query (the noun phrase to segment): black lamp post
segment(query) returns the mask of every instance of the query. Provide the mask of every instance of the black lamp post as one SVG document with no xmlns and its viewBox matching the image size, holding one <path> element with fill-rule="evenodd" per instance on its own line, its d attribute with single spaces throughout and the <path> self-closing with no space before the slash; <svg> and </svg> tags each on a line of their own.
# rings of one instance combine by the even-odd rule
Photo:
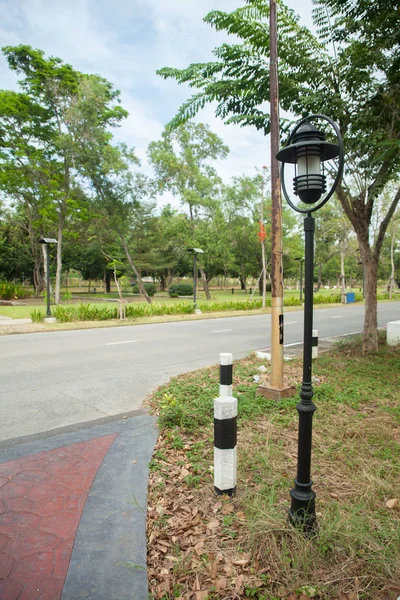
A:
<svg viewBox="0 0 400 600">
<path fill-rule="evenodd" d="M 300 262 L 300 302 L 302 302 L 303 294 L 303 264 L 305 260 L 306 259 L 302 258 L 298 257 L 299 258 L 295 258 L 295 260 Z"/>
<path fill-rule="evenodd" d="M 298 123 L 291 134 L 286 147 L 277 153 L 277 159 L 281 161 L 281 177 L 283 193 L 289 205 L 295 210 L 304 215 L 305 247 L 305 293 L 304 316 L 303 369 L 303 379 L 300 394 L 301 399 L 297 406 L 299 417 L 297 474 L 294 487 L 291 491 L 291 507 L 289 511 L 289 518 L 292 523 L 307 532 L 312 531 L 316 525 L 315 499 L 316 495 L 312 488 L 311 472 L 312 420 L 316 407 L 313 402 L 312 371 L 313 290 L 314 233 L 315 223 L 312 213 L 322 207 L 332 195 L 342 176 L 344 164 L 344 152 L 343 143 L 339 129 L 335 122 L 323 115 L 312 115 Z M 299 198 L 302 204 L 293 204 L 286 189 L 284 172 L 286 163 L 292 163 L 294 167 L 293 194 Z M 327 142 L 324 133 L 312 125 L 313 120 L 325 120 L 332 126 L 337 140 L 337 144 Z M 327 192 L 324 162 L 338 158 L 336 176 L 329 191 Z"/>
<path fill-rule="evenodd" d="M 194 296 L 193 294 L 194 302 L 194 309 L 196 312 L 197 308 L 196 294 L 197 288 L 197 255 L 200 254 L 204 254 L 203 250 L 199 248 L 189 248 L 188 251 L 189 252 L 193 253 L 193 269 L 194 291 Z"/>
<path fill-rule="evenodd" d="M 58 244 L 57 240 L 53 238 L 41 238 L 38 243 L 44 244 L 46 248 L 46 252 L 47 274 L 47 309 L 46 316 L 51 318 L 50 299 L 50 260 L 49 249 L 48 244 Z"/>
</svg>

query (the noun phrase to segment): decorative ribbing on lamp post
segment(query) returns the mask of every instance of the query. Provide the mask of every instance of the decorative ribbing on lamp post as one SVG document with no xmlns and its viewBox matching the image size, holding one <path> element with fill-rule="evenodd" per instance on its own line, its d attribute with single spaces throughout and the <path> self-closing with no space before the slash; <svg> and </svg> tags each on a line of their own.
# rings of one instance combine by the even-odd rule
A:
<svg viewBox="0 0 400 600">
<path fill-rule="evenodd" d="M 237 473 L 237 455 L 236 451 L 237 439 L 237 399 L 232 396 L 232 366 L 233 358 L 232 354 L 224 353 L 220 353 L 220 396 L 214 399 L 214 488 L 217 495 L 226 494 L 230 496 L 234 495 L 236 491 Z"/>
</svg>

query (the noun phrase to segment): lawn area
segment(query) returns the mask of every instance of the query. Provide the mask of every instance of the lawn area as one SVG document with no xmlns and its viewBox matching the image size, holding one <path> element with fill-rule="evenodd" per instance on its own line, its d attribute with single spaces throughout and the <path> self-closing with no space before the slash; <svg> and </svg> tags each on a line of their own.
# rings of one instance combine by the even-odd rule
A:
<svg viewBox="0 0 400 600">
<path fill-rule="evenodd" d="M 219 366 L 176 377 L 152 396 L 150 406 L 159 416 L 160 434 L 151 465 L 147 521 L 149 584 L 154 598 L 192 600 L 250 598 L 261 600 L 305 600 L 311 597 L 320 600 L 395 600 L 400 594 L 400 420 L 399 390 L 400 348 L 387 347 L 382 337 L 378 354 L 363 357 L 359 340 L 340 345 L 314 362 L 316 411 L 314 421 L 312 475 L 314 482 L 319 530 L 315 537 L 306 537 L 288 524 L 289 493 L 296 471 L 298 416 L 295 408 L 299 397 L 276 402 L 258 396 L 253 378 L 262 362 L 254 356 L 234 363 L 234 394 L 238 399 L 238 485 L 236 498 L 216 497 L 213 491 L 213 398 L 218 395 Z M 286 365 L 286 374 L 292 382 L 301 381 L 301 362 L 297 359 Z"/>
<path fill-rule="evenodd" d="M 32 310 L 40 310 L 45 316 L 46 308 L 45 300 L 42 298 L 29 298 L 20 301 L 25 305 L 11 306 L 0 306 L 0 315 L 15 319 L 26 318 L 30 318 Z M 62 306 L 76 305 L 82 303 L 96 305 L 100 307 L 116 307 L 117 303 L 118 295 L 112 293 L 107 296 L 103 294 L 83 294 L 78 298 L 61 302 Z M 221 290 L 212 290 L 211 295 L 211 303 L 235 303 L 250 301 L 251 295 L 240 290 L 235 290 L 234 295 L 230 292 Z M 172 305 L 180 303 L 186 303 L 193 307 L 193 298 L 170 298 L 167 293 L 158 293 L 152 298 L 153 304 Z M 137 296 L 130 295 L 125 297 L 128 303 L 139 304 L 147 305 L 146 301 Z M 197 297 L 198 304 L 204 303 L 207 307 L 207 301 L 204 292 L 198 292 Z M 285 293 L 287 298 L 295 297 L 299 299 L 299 292 L 295 290 L 289 290 Z M 254 300 L 260 300 L 260 296 L 257 292 L 253 297 Z M 329 290 L 320 291 L 324 296 L 328 295 Z M 267 300 L 270 300 L 270 294 L 267 294 Z M 113 299 L 113 301 L 107 302 L 107 298 Z"/>
</svg>

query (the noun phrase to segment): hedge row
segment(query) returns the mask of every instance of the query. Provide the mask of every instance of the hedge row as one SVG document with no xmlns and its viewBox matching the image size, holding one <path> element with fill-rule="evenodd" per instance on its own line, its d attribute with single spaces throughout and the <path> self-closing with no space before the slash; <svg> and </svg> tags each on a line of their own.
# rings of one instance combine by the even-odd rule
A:
<svg viewBox="0 0 400 600">
<path fill-rule="evenodd" d="M 117 305 L 111 307 L 91 304 L 79 304 L 81 305 L 65 306 L 59 305 L 52 307 L 52 315 L 60 322 L 91 321 L 101 321 L 105 320 L 116 319 L 118 309 Z M 126 318 L 132 318 L 180 314 L 189 314 L 193 312 L 193 307 L 191 303 L 186 303 L 182 302 L 174 304 L 155 304 L 151 305 L 145 304 L 126 304 Z M 31 311 L 31 316 L 32 320 L 38 321 L 38 316 L 35 311 Z"/>
<path fill-rule="evenodd" d="M 60 322 L 89 321 L 97 321 L 117 319 L 117 305 L 111 307 L 107 306 L 88 304 L 79 304 L 81 305 L 63 306 L 59 305 L 52 308 L 52 314 Z M 169 315 L 192 314 L 194 310 L 193 302 L 179 302 L 171 304 L 143 304 L 126 303 L 126 318 L 132 318 Z M 263 301 L 259 299 L 247 300 L 237 302 L 231 301 L 222 303 L 212 302 L 202 302 L 198 305 L 203 313 L 230 311 L 247 311 L 260 309 Z M 314 294 L 314 304 L 340 303 L 341 299 L 340 294 L 327 296 L 320 294 Z M 301 306 L 300 298 L 287 297 L 284 301 L 284 306 Z M 38 321 L 44 316 L 38 311 L 32 310 L 31 317 L 34 321 Z M 379 300 L 388 299 L 389 295 L 385 293 L 377 295 Z M 355 293 L 355 300 L 360 302 L 363 298 L 361 294 Z M 266 298 L 266 307 L 271 307 L 271 298 Z"/>
</svg>

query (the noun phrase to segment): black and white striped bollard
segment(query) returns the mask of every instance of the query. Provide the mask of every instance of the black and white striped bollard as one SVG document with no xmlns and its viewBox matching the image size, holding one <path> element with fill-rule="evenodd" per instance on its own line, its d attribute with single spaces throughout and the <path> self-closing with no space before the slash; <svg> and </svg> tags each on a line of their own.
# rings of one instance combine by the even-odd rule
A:
<svg viewBox="0 0 400 600">
<path fill-rule="evenodd" d="M 237 399 L 232 396 L 232 371 L 233 355 L 228 353 L 220 353 L 220 382 L 219 397 L 214 399 L 214 488 L 217 495 L 226 494 L 230 496 L 234 495 L 236 491 L 237 473 L 237 455 L 236 451 L 237 439 Z"/>
<path fill-rule="evenodd" d="M 312 358 L 314 359 L 318 358 L 318 330 L 313 330 L 312 333 Z"/>
</svg>

